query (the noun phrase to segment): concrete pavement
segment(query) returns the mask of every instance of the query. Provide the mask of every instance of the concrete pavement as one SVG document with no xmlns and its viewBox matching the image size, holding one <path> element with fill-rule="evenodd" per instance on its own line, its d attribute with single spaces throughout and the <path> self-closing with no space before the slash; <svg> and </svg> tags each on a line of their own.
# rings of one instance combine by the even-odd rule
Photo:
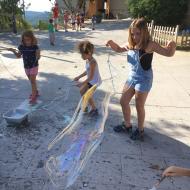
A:
<svg viewBox="0 0 190 190">
<path fill-rule="evenodd" d="M 66 125 L 65 116 L 70 117 L 72 116 L 80 97 L 78 89 L 70 86 L 71 80 L 78 74 L 84 70 L 84 62 L 76 51 L 75 48 L 77 42 L 83 39 L 87 39 L 94 43 L 96 48 L 95 57 L 98 61 L 102 77 L 105 78 L 109 77 L 109 73 L 107 65 L 107 55 L 108 51 L 105 47 L 105 42 L 111 38 L 120 44 L 126 43 L 127 37 L 127 28 L 130 22 L 128 21 L 119 21 L 121 22 L 104 23 L 97 25 L 97 29 L 94 32 L 87 28 L 80 32 L 70 32 L 66 33 L 62 31 L 56 33 L 56 47 L 49 46 L 48 36 L 48 32 L 36 32 L 42 51 L 42 57 L 40 61 L 40 71 L 38 79 L 39 87 L 41 94 L 41 98 L 46 105 L 52 102 L 51 106 L 46 110 L 38 110 L 30 115 L 30 126 L 26 128 L 14 128 L 6 127 L 6 122 L 2 119 L 2 114 L 20 104 L 23 100 L 27 98 L 30 92 L 30 87 L 23 70 L 22 64 L 22 60 L 17 59 L 9 52 L 4 51 L 0 52 L 0 190 L 48 190 L 56 189 L 51 183 L 44 169 L 44 164 L 49 156 L 47 147 L 50 142 Z M 127 135 L 114 133 L 112 127 L 122 121 L 122 115 L 118 94 L 111 98 L 109 109 L 109 116 L 106 123 L 105 137 L 103 141 L 91 158 L 85 169 L 79 177 L 76 182 L 69 190 L 77 190 L 81 189 L 88 190 L 131 190 L 150 189 L 159 178 L 164 168 L 171 165 L 176 165 L 190 168 L 190 77 L 189 73 L 190 69 L 190 52 L 177 51 L 174 57 L 170 58 L 165 57 L 155 54 L 153 62 L 154 76 L 153 86 L 146 103 L 145 142 L 132 142 Z M 118 92 L 121 92 L 122 87 L 127 77 L 127 71 L 126 54 L 117 54 L 111 52 L 111 61 L 116 70 L 117 77 L 113 80 Z M 189 190 L 189 185 L 190 179 L 185 177 L 180 178 L 166 179 L 161 184 L 159 190 Z M 15 47 L 19 44 L 20 35 L 13 36 L 12 34 L 0 34 L 0 46 Z M 135 126 L 137 122 L 137 117 L 133 98 L 131 103 L 132 113 L 132 121 Z M 99 93 L 103 93 L 103 88 Z M 68 97 L 65 96 L 69 93 Z"/>
</svg>

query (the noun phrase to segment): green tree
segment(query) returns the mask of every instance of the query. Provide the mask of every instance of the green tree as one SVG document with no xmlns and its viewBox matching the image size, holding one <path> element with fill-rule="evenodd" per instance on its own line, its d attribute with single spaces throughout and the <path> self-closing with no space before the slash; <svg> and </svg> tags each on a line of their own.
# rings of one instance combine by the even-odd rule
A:
<svg viewBox="0 0 190 190">
<path fill-rule="evenodd" d="M 39 20 L 39 22 L 37 28 L 40 30 L 47 30 L 48 28 L 48 22 L 47 21 Z"/>
<path fill-rule="evenodd" d="M 72 0 L 63 0 L 63 2 L 67 9 L 69 9 L 72 13 L 74 11 L 75 12 L 79 10 L 83 9 L 84 13 L 86 8 L 86 2 L 89 0 L 76 0 L 78 1 Z"/>
<path fill-rule="evenodd" d="M 30 24 L 23 18 L 24 10 L 25 7 L 22 6 L 26 6 L 24 4 L 24 0 L 1 0 L 0 3 L 0 31 L 10 31 L 11 28 L 14 33 L 17 33 L 17 29 L 30 29 L 32 28 Z"/>
<path fill-rule="evenodd" d="M 188 4 L 189 0 L 126 0 L 129 12 L 133 18 L 141 17 L 145 17 L 148 21 L 153 20 L 158 24 L 167 25 L 171 25 L 182 24 L 182 22 L 187 11 Z"/>
<path fill-rule="evenodd" d="M 6 25 L 6 27 L 12 27 L 13 32 L 16 33 L 17 33 L 16 20 L 16 16 L 18 15 L 22 15 L 22 11 L 21 10 L 18 6 L 18 4 L 19 0 L 4 0 L 0 1 L 0 12 L 1 16 L 0 20 L 0 24 L 2 24 L 1 28 L 2 27 L 3 29 L 3 25 Z M 7 22 L 9 23 L 6 23 Z"/>
</svg>

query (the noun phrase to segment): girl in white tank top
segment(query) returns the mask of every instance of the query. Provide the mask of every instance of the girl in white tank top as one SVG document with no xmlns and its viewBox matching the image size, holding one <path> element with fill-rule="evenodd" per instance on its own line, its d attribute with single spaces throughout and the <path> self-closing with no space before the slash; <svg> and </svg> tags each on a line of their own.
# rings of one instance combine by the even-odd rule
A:
<svg viewBox="0 0 190 190">
<path fill-rule="evenodd" d="M 92 86 L 96 84 L 100 85 L 102 81 L 101 78 L 99 71 L 98 65 L 95 59 L 94 60 L 93 56 L 91 60 L 86 60 L 86 70 L 88 78 L 90 78 L 91 64 L 95 64 L 95 68 L 92 80 L 89 81 L 89 82 Z"/>
<path fill-rule="evenodd" d="M 82 97 L 86 92 L 89 89 L 94 85 L 100 85 L 102 81 L 101 78 L 99 71 L 98 65 L 96 61 L 93 57 L 94 45 L 88 41 L 83 41 L 79 43 L 78 48 L 79 51 L 83 59 L 86 60 L 86 71 L 85 71 L 81 74 L 73 79 L 75 80 L 73 81 L 77 81 L 81 78 L 85 76 L 87 76 L 86 80 L 83 81 L 77 84 L 77 85 L 80 89 L 80 93 Z M 90 112 L 88 113 L 90 116 L 94 116 L 98 115 L 98 109 L 97 109 L 93 98 L 90 98 L 89 101 L 91 108 Z M 85 111 L 88 112 L 88 110 Z"/>
</svg>

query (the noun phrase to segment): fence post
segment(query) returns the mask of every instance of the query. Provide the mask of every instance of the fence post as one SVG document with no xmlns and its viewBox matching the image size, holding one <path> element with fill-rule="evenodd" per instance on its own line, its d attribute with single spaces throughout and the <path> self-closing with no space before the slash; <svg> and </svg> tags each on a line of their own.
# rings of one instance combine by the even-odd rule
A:
<svg viewBox="0 0 190 190">
<path fill-rule="evenodd" d="M 179 25 L 177 25 L 175 31 L 175 41 L 177 45 L 177 41 L 179 30 Z"/>
<path fill-rule="evenodd" d="M 151 37 L 153 37 L 154 31 L 154 20 L 151 21 L 151 26 L 150 33 Z"/>
<path fill-rule="evenodd" d="M 188 29 L 186 32 L 186 36 L 185 40 L 186 42 L 185 43 L 186 48 L 187 47 L 189 43 L 188 39 L 189 33 Z"/>
<path fill-rule="evenodd" d="M 185 34 L 185 30 L 183 30 L 182 33 L 181 42 L 181 46 L 183 46 L 183 43 Z"/>
</svg>

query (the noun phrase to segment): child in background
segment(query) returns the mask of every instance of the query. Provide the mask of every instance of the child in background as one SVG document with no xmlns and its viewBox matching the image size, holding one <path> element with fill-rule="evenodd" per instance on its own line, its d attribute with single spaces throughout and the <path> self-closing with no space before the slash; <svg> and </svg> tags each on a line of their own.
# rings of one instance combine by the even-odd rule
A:
<svg viewBox="0 0 190 190">
<path fill-rule="evenodd" d="M 91 19 L 92 25 L 92 30 L 95 30 L 96 17 L 94 14 Z"/>
<path fill-rule="evenodd" d="M 49 31 L 49 35 L 50 45 L 54 46 L 55 44 L 55 28 L 53 23 L 53 19 L 49 19 L 48 30 Z"/>
<path fill-rule="evenodd" d="M 84 28 L 85 27 L 84 23 L 85 17 L 84 13 L 81 13 L 81 28 Z"/>
<path fill-rule="evenodd" d="M 58 24 L 59 14 L 59 10 L 58 3 L 55 3 L 55 5 L 52 10 L 53 12 L 53 18 L 55 26 L 55 30 L 58 31 Z"/>
<path fill-rule="evenodd" d="M 78 81 L 81 78 L 85 76 L 88 78 L 81 83 L 79 83 L 76 85 L 80 88 L 80 92 L 81 96 L 83 96 L 87 90 L 91 88 L 92 86 L 96 84 L 99 85 L 101 84 L 101 77 L 99 72 L 98 65 L 96 61 L 93 57 L 94 47 L 95 46 L 88 41 L 83 41 L 79 43 L 78 48 L 79 51 L 83 59 L 86 60 L 86 71 L 81 74 L 74 79 L 74 81 Z M 89 98 L 89 103 L 91 107 L 91 109 L 89 113 L 90 116 L 94 116 L 98 115 L 98 110 L 95 105 L 93 98 Z M 88 110 L 85 111 L 88 112 Z"/>
<path fill-rule="evenodd" d="M 21 43 L 18 47 L 18 50 L 16 50 L 12 48 L 8 48 L 9 51 L 11 51 L 19 58 L 23 57 L 25 72 L 31 84 L 32 92 L 32 93 L 29 98 L 29 103 L 31 104 L 35 104 L 39 95 L 39 93 L 37 89 L 36 78 L 36 77 L 38 73 L 38 61 L 40 58 L 40 52 L 39 48 L 37 44 L 37 40 L 34 35 L 32 31 L 26 31 L 22 34 Z"/>
<path fill-rule="evenodd" d="M 75 23 L 76 17 L 74 13 L 72 13 L 71 18 L 72 30 L 73 30 L 77 29 L 75 27 Z"/>
<path fill-rule="evenodd" d="M 69 15 L 68 11 L 65 11 L 64 16 L 64 24 L 65 32 L 68 32 L 68 25 L 69 19 Z"/>
<path fill-rule="evenodd" d="M 79 12 L 76 17 L 77 26 L 77 30 L 78 32 L 80 28 L 81 31 L 81 18 Z"/>
</svg>

